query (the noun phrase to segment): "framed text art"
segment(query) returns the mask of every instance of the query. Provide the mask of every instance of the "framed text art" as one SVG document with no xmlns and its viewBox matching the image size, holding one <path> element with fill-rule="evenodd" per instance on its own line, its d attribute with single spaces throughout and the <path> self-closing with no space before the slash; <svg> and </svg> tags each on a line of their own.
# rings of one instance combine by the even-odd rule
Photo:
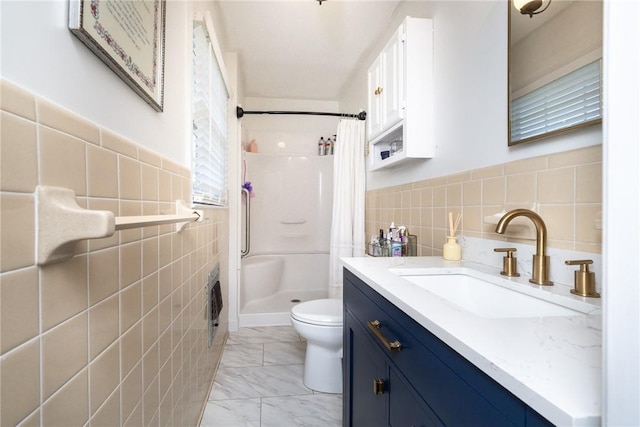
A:
<svg viewBox="0 0 640 427">
<path fill-rule="evenodd" d="M 141 97 L 157 111 L 163 111 L 164 97 L 164 56 L 166 0 L 70 0 L 70 8 L 69 27 L 72 32 Z"/>
</svg>

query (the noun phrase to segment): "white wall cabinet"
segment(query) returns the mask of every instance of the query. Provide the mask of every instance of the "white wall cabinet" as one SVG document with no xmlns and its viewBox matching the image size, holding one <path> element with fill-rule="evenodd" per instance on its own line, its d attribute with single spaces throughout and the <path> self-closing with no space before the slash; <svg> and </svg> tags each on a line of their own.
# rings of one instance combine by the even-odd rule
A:
<svg viewBox="0 0 640 427">
<path fill-rule="evenodd" d="M 374 138 L 403 119 L 402 70 L 403 40 L 404 34 L 403 27 L 400 27 L 393 36 L 371 66 L 368 73 L 368 91 L 369 95 L 368 106 L 371 118 L 368 122 L 368 133 L 370 138 Z"/>
<path fill-rule="evenodd" d="M 368 72 L 368 139 L 371 146 L 370 154 L 371 158 L 370 171 L 394 166 L 410 159 L 433 157 L 434 146 L 432 135 L 432 70 L 433 28 L 431 19 L 406 17 L 401 25 L 372 64 Z M 400 150 L 383 159 L 383 152 L 388 151 L 394 141 Z"/>
</svg>

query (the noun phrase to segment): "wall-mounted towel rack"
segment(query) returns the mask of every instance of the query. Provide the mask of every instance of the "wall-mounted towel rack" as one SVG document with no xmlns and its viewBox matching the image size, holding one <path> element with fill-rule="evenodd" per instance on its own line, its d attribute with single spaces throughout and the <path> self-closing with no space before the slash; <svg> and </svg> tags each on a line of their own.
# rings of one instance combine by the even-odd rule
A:
<svg viewBox="0 0 640 427">
<path fill-rule="evenodd" d="M 201 215 L 196 210 L 192 210 L 184 206 L 181 201 L 177 201 L 176 206 L 185 207 L 188 213 L 171 215 L 130 216 L 123 216 L 115 217 L 115 231 L 157 225 L 174 224 L 178 225 L 176 231 L 182 231 L 182 228 L 189 222 L 199 220 Z"/>
<path fill-rule="evenodd" d="M 176 213 L 168 215 L 130 216 L 115 216 L 111 211 L 87 210 L 77 205 L 74 191 L 65 188 L 44 186 L 38 186 L 36 190 L 37 212 L 37 265 L 44 265 L 63 261 L 73 256 L 75 245 L 79 240 L 108 237 L 113 235 L 115 231 L 156 225 L 175 224 L 178 233 L 190 222 L 203 220 L 203 212 L 189 208 L 180 201 L 175 202 Z"/>
<path fill-rule="evenodd" d="M 316 112 L 294 111 L 244 111 L 242 107 L 238 106 L 236 108 L 236 115 L 238 119 L 242 118 L 245 114 L 261 114 L 284 115 L 308 115 L 331 116 L 349 118 L 356 118 L 359 120 L 366 120 L 366 111 L 361 111 L 357 114 L 331 113 L 333 112 Z"/>
</svg>

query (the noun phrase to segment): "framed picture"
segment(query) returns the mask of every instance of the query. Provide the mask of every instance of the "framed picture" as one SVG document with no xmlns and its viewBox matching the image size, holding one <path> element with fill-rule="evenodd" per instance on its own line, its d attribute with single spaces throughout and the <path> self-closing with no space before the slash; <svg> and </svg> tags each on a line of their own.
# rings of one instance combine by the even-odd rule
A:
<svg viewBox="0 0 640 427">
<path fill-rule="evenodd" d="M 70 0 L 70 8 L 69 27 L 71 31 L 140 96 L 156 110 L 163 111 L 164 101 L 164 57 L 166 0 Z"/>
</svg>

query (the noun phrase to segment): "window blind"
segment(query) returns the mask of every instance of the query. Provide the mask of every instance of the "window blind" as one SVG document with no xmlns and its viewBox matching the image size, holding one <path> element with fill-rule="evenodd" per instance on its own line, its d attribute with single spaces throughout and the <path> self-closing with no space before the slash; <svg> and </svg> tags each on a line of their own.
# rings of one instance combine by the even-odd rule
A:
<svg viewBox="0 0 640 427">
<path fill-rule="evenodd" d="M 565 75 L 551 82 L 512 101 L 511 106 L 511 141 L 517 141 L 564 128 L 596 120 L 601 118 L 601 80 L 600 59 Z"/>
<path fill-rule="evenodd" d="M 193 130 L 192 137 L 192 195 L 193 203 L 223 206 L 227 204 L 227 105 L 228 93 L 221 67 L 217 59 L 205 21 L 196 20 L 193 24 L 193 64 L 192 123 Z"/>
</svg>

